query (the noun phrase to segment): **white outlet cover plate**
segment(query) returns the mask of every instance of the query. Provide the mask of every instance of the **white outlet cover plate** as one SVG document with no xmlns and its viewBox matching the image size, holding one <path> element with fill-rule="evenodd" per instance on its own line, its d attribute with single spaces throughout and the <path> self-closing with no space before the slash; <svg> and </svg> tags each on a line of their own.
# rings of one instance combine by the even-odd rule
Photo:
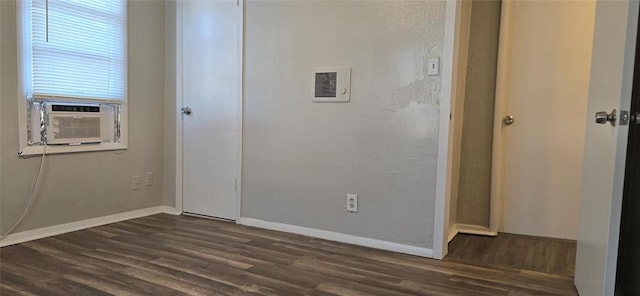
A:
<svg viewBox="0 0 640 296">
<path fill-rule="evenodd" d="M 358 211 L 358 195 L 356 194 L 347 194 L 347 211 L 350 212 L 354 212 L 354 213 Z"/>
</svg>

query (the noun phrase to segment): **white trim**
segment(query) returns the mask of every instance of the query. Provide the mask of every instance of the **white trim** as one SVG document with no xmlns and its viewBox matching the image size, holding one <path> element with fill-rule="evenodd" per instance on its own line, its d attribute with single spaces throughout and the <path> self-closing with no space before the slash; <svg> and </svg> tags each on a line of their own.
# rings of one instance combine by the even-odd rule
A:
<svg viewBox="0 0 640 296">
<path fill-rule="evenodd" d="M 440 108 L 437 171 L 433 243 L 433 257 L 437 259 L 443 259 L 446 255 L 448 251 L 448 242 L 450 199 L 450 178 L 451 154 L 449 150 L 450 130 L 450 115 L 453 89 L 455 86 L 453 83 L 454 79 L 454 52 L 456 41 L 458 23 L 457 19 L 459 15 L 459 6 L 456 0 L 448 0 L 446 6 L 446 14 L 443 53 L 443 59 L 442 84 L 440 100 Z"/>
<path fill-rule="evenodd" d="M 176 152 L 176 179 L 175 206 L 179 211 L 183 211 L 183 129 L 183 123 L 180 111 L 183 106 L 183 66 L 182 62 L 183 58 L 183 30 L 182 19 L 183 1 L 176 1 L 176 50 L 176 67 L 175 69 L 176 73 L 175 77 L 176 81 L 176 92 L 175 96 L 176 100 L 176 148 L 175 146 Z"/>
<path fill-rule="evenodd" d="M 29 147 L 27 145 L 28 141 L 27 136 L 28 135 L 27 124 L 28 120 L 27 115 L 27 104 L 24 85 L 26 84 L 25 69 L 27 60 L 24 57 L 31 54 L 31 47 L 28 47 L 24 44 L 26 43 L 24 31 L 29 29 L 26 28 L 28 22 L 25 21 L 24 15 L 26 12 L 26 1 L 16 1 L 16 17 L 17 47 L 17 88 L 18 114 L 18 120 L 17 124 L 18 128 L 18 153 L 22 154 L 25 149 Z"/>
<path fill-rule="evenodd" d="M 447 242 L 451 242 L 459 232 L 459 229 L 457 224 L 454 224 L 450 226 L 448 234 Z"/>
<path fill-rule="evenodd" d="M 493 231 L 488 227 L 474 225 L 464 224 L 456 224 L 459 233 L 470 234 L 478 235 L 491 236 L 497 236 L 497 232 Z"/>
<path fill-rule="evenodd" d="M 69 223 L 30 230 L 16 233 L 8 235 L 6 238 L 0 241 L 0 247 L 3 247 L 16 244 L 61 234 L 85 229 L 123 221 L 163 213 L 176 215 L 180 215 L 175 208 L 164 206 L 157 206 L 148 208 L 121 213 L 95 218 L 88 219 Z"/>
<path fill-rule="evenodd" d="M 408 245 L 386 241 L 345 234 L 329 231 L 273 222 L 250 218 L 242 217 L 239 220 L 239 224 L 254 227 L 272 230 L 303 235 L 322 239 L 373 248 L 424 257 L 433 258 L 433 251 L 432 249 Z"/>
<path fill-rule="evenodd" d="M 238 89 L 239 102 L 237 114 L 238 138 L 238 143 L 236 175 L 236 222 L 240 219 L 241 215 L 242 195 L 242 171 L 243 149 L 244 122 L 243 118 L 244 110 L 244 66 L 243 62 L 244 58 L 244 0 L 237 0 L 239 17 L 239 32 L 238 47 L 240 51 L 238 62 L 239 75 L 238 80 Z"/>
<path fill-rule="evenodd" d="M 177 209 L 177 208 L 169 206 L 160 206 L 162 209 L 162 213 L 178 216 L 183 214 L 182 211 Z"/>
<path fill-rule="evenodd" d="M 122 143 L 100 143 L 98 144 L 68 145 L 47 145 L 47 149 L 46 154 L 58 154 L 80 152 L 100 151 L 121 150 L 127 150 L 127 145 Z M 21 156 L 27 156 L 42 155 L 44 146 L 39 145 L 37 146 L 27 146 L 17 153 Z"/>
</svg>

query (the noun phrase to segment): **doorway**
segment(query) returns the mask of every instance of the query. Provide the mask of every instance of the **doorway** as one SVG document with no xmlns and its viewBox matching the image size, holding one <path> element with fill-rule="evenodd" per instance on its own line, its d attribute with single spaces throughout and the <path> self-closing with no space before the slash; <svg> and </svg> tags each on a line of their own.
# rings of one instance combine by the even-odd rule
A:
<svg viewBox="0 0 640 296">
<path fill-rule="evenodd" d="M 569 252 L 571 256 L 562 256 L 575 259 L 575 242 L 578 230 L 583 150 L 595 13 L 595 2 L 571 2 L 507 1 L 500 4 L 499 46 L 497 50 L 497 71 L 474 77 L 467 74 L 462 130 L 461 151 L 475 151 L 488 145 L 463 135 L 467 132 L 484 141 L 492 138 L 490 164 L 486 167 L 475 166 L 476 173 L 463 174 L 465 161 L 458 162 L 461 172 L 457 183 L 453 182 L 451 211 L 456 213 L 450 240 L 458 233 L 493 236 L 508 233 L 488 244 L 508 246 L 512 243 L 534 240 L 543 252 L 557 250 L 558 254 Z M 478 120 L 468 120 L 478 116 L 477 112 L 487 112 L 477 108 L 468 109 L 469 100 L 477 100 L 477 92 L 469 89 L 470 79 L 490 81 L 495 76 L 494 100 L 495 108 L 489 111 L 492 116 L 491 129 L 478 130 Z M 573 261 L 562 265 L 562 276 L 572 273 Z M 466 187 L 479 181 L 485 190 L 470 190 Z M 467 72 L 479 63 L 467 56 Z M 483 1 L 472 1 L 471 16 L 472 30 L 475 5 Z M 452 255 L 464 253 L 459 250 L 449 250 Z M 457 243 L 449 246 L 456 249 L 465 244 Z M 543 256 L 533 260 L 545 260 Z M 529 249 L 522 252 L 534 252 Z M 470 132 L 467 128 L 476 129 Z"/>
<path fill-rule="evenodd" d="M 182 133 L 181 155 L 178 155 L 178 167 L 182 166 L 182 208 L 185 213 L 229 220 L 238 220 L 240 213 L 240 188 L 242 124 L 241 72 L 242 44 L 242 3 L 234 0 L 222 1 L 178 1 L 177 29 L 178 69 L 178 103 L 182 113 L 178 128 Z"/>
</svg>

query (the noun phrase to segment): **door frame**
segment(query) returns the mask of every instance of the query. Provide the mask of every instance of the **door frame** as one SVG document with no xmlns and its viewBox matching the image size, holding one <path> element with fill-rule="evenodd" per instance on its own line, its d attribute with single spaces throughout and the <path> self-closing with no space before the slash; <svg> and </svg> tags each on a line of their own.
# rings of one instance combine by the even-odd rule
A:
<svg viewBox="0 0 640 296">
<path fill-rule="evenodd" d="M 175 149 L 176 153 L 175 162 L 175 207 L 178 213 L 183 213 L 184 190 L 183 181 L 184 176 L 183 149 L 183 116 L 180 112 L 184 102 L 183 93 L 183 65 L 182 61 L 183 53 L 182 47 L 183 35 L 182 17 L 183 13 L 183 0 L 177 0 L 175 3 L 175 49 L 176 55 L 175 60 L 176 70 L 175 81 L 176 85 L 175 90 L 175 118 L 176 122 L 175 139 L 176 144 Z M 235 194 L 236 204 L 235 222 L 239 223 L 241 216 L 242 176 L 243 126 L 244 92 L 243 93 L 244 77 L 243 59 L 244 55 L 244 4 L 245 0 L 236 0 L 238 11 L 239 21 L 237 25 L 239 26 L 239 34 L 238 45 L 240 52 L 237 63 L 238 67 L 238 93 L 239 107 L 237 111 L 237 121 L 238 131 L 236 163 L 237 181 Z"/>
<path fill-rule="evenodd" d="M 442 82 L 439 121 L 438 155 L 437 162 L 433 243 L 433 259 L 444 259 L 448 252 L 448 242 L 459 232 L 464 232 L 482 234 L 489 229 L 478 229 L 464 226 L 460 227 L 454 223 L 450 225 L 451 192 L 454 140 L 455 132 L 451 118 L 459 114 L 451 114 L 459 111 L 454 108 L 459 93 L 458 91 L 460 62 L 462 48 L 460 39 L 464 33 L 462 26 L 463 19 L 462 3 L 456 0 L 447 0 L 446 5 L 444 34 Z M 503 39 L 503 18 L 501 14 L 500 38 Z M 499 51 L 503 50 L 504 44 L 500 42 Z M 499 204 L 491 204 L 491 211 Z M 492 225 L 497 228 L 496 221 L 491 220 Z M 492 187 L 492 197 L 494 192 Z"/>
<path fill-rule="evenodd" d="M 496 77 L 496 82 L 494 104 L 494 111 L 492 136 L 492 151 L 490 185 L 489 227 L 473 225 L 457 224 L 456 227 L 458 232 L 462 233 L 491 236 L 496 236 L 502 224 L 503 216 L 504 188 L 504 177 L 505 169 L 504 152 L 505 138 L 501 130 L 505 127 L 502 122 L 502 118 L 508 106 L 509 64 L 511 49 L 511 43 L 512 29 L 510 25 L 512 16 L 511 4 L 511 0 L 502 0 L 501 5 Z"/>
<path fill-rule="evenodd" d="M 433 230 L 433 259 L 444 259 L 448 252 L 448 239 L 450 231 L 449 219 L 450 213 L 452 157 L 453 137 L 454 130 L 451 123 L 452 106 L 455 106 L 455 99 L 457 95 L 457 68 L 459 59 L 461 28 L 462 4 L 455 0 L 446 0 L 443 51 L 442 85 L 440 99 L 437 164 L 436 178 L 435 207 Z"/>
</svg>

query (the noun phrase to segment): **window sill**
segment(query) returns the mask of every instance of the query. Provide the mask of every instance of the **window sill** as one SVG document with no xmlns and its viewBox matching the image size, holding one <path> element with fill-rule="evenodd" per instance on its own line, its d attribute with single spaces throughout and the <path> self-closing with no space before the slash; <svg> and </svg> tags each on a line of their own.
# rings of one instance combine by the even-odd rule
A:
<svg viewBox="0 0 640 296">
<path fill-rule="evenodd" d="M 74 145 L 76 146 L 68 145 L 47 145 L 46 155 L 53 154 L 75 153 L 82 152 L 107 151 L 118 150 L 123 150 L 128 149 L 127 145 L 122 143 L 102 143 L 98 144 L 94 144 Z M 29 156 L 42 155 L 44 146 L 27 146 L 22 149 L 19 153 L 20 156 Z"/>
</svg>

